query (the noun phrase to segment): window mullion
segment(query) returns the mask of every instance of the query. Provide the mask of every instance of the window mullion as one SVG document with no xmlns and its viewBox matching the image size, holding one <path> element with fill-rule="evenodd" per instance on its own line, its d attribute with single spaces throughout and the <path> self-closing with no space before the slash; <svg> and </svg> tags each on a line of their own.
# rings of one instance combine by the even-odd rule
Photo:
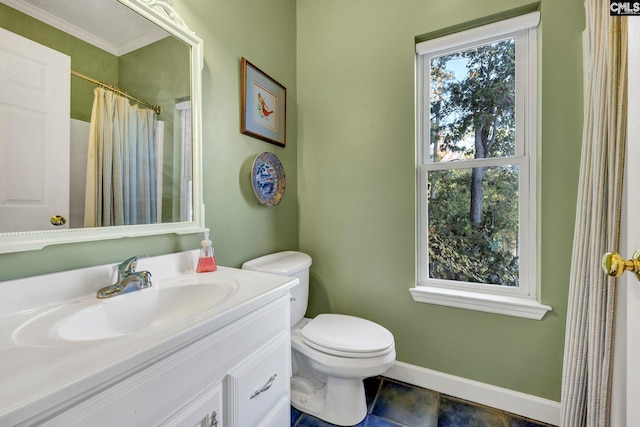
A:
<svg viewBox="0 0 640 427">
<path fill-rule="evenodd" d="M 509 157 L 478 159 L 474 159 L 451 162 L 426 163 L 420 166 L 432 171 L 439 170 L 467 169 L 469 168 L 514 165 L 519 165 L 529 160 L 523 156 L 515 156 L 513 157 Z"/>
</svg>

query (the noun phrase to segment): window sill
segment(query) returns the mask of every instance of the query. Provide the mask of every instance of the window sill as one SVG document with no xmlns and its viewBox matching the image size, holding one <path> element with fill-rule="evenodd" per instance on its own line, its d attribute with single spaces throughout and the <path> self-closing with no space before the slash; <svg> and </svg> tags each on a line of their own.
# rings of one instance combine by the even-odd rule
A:
<svg viewBox="0 0 640 427">
<path fill-rule="evenodd" d="M 453 289 L 447 289 L 430 286 L 417 286 L 409 290 L 413 297 L 414 301 L 492 313 L 536 320 L 541 320 L 547 312 L 552 310 L 551 306 L 543 305 L 533 299 L 518 297 L 497 295 Z"/>
</svg>

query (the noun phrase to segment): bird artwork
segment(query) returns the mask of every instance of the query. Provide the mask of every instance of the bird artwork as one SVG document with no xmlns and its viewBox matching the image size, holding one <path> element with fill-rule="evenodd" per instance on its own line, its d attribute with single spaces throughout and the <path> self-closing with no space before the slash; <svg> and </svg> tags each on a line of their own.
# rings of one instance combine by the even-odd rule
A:
<svg viewBox="0 0 640 427">
<path fill-rule="evenodd" d="M 269 116 L 274 112 L 273 110 L 269 110 L 269 108 L 261 94 L 262 93 L 258 93 L 258 111 L 260 115 L 263 119 L 268 119 Z"/>
</svg>

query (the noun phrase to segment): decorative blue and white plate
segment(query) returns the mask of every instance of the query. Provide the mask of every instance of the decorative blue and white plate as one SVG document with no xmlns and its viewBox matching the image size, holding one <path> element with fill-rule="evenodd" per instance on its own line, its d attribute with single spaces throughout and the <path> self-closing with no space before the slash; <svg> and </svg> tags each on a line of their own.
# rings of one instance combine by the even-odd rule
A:
<svg viewBox="0 0 640 427">
<path fill-rule="evenodd" d="M 257 156 L 253 163 L 251 179 L 254 193 L 260 203 L 266 206 L 275 206 L 279 204 L 284 195 L 286 184 L 285 171 L 278 157 L 272 153 L 268 152 L 263 152 Z"/>
</svg>

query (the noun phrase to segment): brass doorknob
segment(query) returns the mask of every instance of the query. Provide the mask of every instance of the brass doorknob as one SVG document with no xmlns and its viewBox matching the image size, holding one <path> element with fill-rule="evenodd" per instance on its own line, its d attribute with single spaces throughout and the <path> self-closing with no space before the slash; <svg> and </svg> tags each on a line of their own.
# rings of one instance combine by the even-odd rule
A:
<svg viewBox="0 0 640 427">
<path fill-rule="evenodd" d="M 60 215 L 53 215 L 50 219 L 50 223 L 55 226 L 60 226 L 65 225 L 67 221 L 66 218 Z"/>
<path fill-rule="evenodd" d="M 626 271 L 631 271 L 636 274 L 639 281 L 640 279 L 640 249 L 633 253 L 632 259 L 626 260 L 618 253 L 605 253 L 602 258 L 602 268 L 607 275 L 614 277 L 619 277 Z"/>
</svg>

